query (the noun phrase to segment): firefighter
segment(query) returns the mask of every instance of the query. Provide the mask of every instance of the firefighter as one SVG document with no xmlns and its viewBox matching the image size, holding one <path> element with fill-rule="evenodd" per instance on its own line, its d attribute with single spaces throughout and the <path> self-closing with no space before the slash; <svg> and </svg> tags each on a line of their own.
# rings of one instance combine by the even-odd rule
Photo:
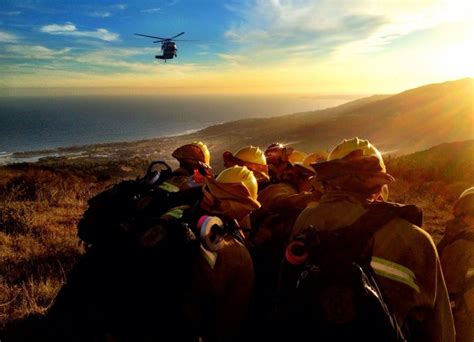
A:
<svg viewBox="0 0 474 342">
<path fill-rule="evenodd" d="M 463 192 L 456 201 L 453 208 L 453 219 L 449 220 L 446 225 L 445 236 L 438 246 L 443 270 L 451 301 L 457 336 L 457 341 L 468 342 L 474 341 L 474 186 Z"/>
<path fill-rule="evenodd" d="M 242 231 L 237 229 L 231 234 L 225 235 L 218 248 L 206 238 L 201 243 L 201 250 L 202 258 L 197 258 L 193 269 L 191 303 L 191 311 L 205 341 L 230 341 L 235 340 L 239 337 L 241 325 L 247 313 L 248 305 L 254 284 L 254 275 L 253 264 Z M 246 167 L 236 166 L 224 170 L 214 179 L 208 176 L 205 180 L 204 197 L 200 205 L 200 212 L 201 218 L 197 224 L 201 231 L 207 229 L 201 225 L 206 225 L 209 219 L 202 219 L 206 217 L 217 218 L 223 222 L 230 222 L 241 221 L 253 211 L 260 207 L 257 197 L 258 185 L 255 176 Z"/>
<path fill-rule="evenodd" d="M 273 143 L 268 146 L 265 152 L 266 161 L 269 169 L 270 182 L 273 183 L 280 181 L 280 177 L 282 173 L 290 164 L 289 160 L 289 156 L 293 153 L 294 149 L 291 147 L 287 147 L 280 143 Z"/>
<path fill-rule="evenodd" d="M 454 341 L 454 326 L 447 292 L 438 256 L 432 238 L 419 227 L 398 216 L 383 225 L 373 236 L 372 258 L 370 264 L 380 288 L 399 325 L 410 332 L 410 339 L 418 341 Z M 311 226 L 320 231 L 333 230 L 351 225 L 366 212 L 374 201 L 381 199 L 382 188 L 394 180 L 387 172 L 380 152 L 367 140 L 355 138 L 343 141 L 332 150 L 326 162 L 312 164 L 316 172 L 316 178 L 325 185 L 325 191 L 317 205 L 305 208 L 299 216 L 291 234 L 295 236 Z"/>
<path fill-rule="evenodd" d="M 172 152 L 172 156 L 177 159 L 179 163 L 179 167 L 173 171 L 169 178 L 159 186 L 160 189 L 172 193 L 202 185 L 206 175 L 211 175 L 210 158 L 210 154 L 206 145 L 200 141 L 181 146 Z"/>
<path fill-rule="evenodd" d="M 179 164 L 179 168 L 174 172 L 185 174 L 189 176 L 193 174 L 195 170 L 202 166 L 210 167 L 210 154 L 208 149 L 206 145 L 199 141 L 200 142 L 195 142 L 181 146 L 172 152 L 172 156 L 178 160 Z"/>
<path fill-rule="evenodd" d="M 281 243 L 286 243 L 295 219 L 297 216 L 309 203 L 317 201 L 321 195 L 321 186 L 313 179 L 314 171 L 310 164 L 318 162 L 325 161 L 327 157 L 327 152 L 319 151 L 306 155 L 303 159 L 294 157 L 290 157 L 296 152 L 292 151 L 289 159 L 295 160 L 279 173 L 279 177 L 280 181 L 267 187 L 259 192 L 259 200 L 261 207 L 253 216 L 253 220 L 256 224 L 255 244 L 260 245 L 266 237 L 270 237 L 272 233 L 279 231 L 278 226 L 283 228 L 281 239 Z M 278 216 L 277 223 L 267 224 L 263 224 L 262 220 L 269 221 L 274 215 Z M 297 152 L 297 156 L 302 157 L 304 154 Z M 266 230 L 271 229 L 271 232 Z"/>
<path fill-rule="evenodd" d="M 247 146 L 240 149 L 234 154 L 228 151 L 223 153 L 224 166 L 227 168 L 237 165 L 242 166 L 246 166 L 251 171 L 252 171 L 258 183 L 258 187 L 259 191 L 267 185 L 270 179 L 268 172 L 268 168 L 265 155 L 259 148 L 251 145 L 252 146 Z M 250 217 L 246 215 L 246 218 L 239 222 L 243 227 L 247 228 L 247 232 L 250 231 L 251 226 Z"/>
<path fill-rule="evenodd" d="M 313 188 L 313 183 L 310 179 L 314 176 L 314 171 L 310 165 L 313 162 L 325 160 L 326 156 L 323 152 L 315 152 L 309 155 L 292 152 L 290 157 L 295 154 L 287 166 L 280 170 L 278 183 L 271 184 L 259 192 L 258 199 L 262 207 L 252 215 L 252 232 L 249 238 L 252 248 L 256 277 L 256 285 L 252 313 L 254 322 L 258 322 L 258 318 L 267 315 L 272 303 L 276 288 L 278 270 L 296 218 L 307 205 L 318 200 L 322 192 Z"/>
<path fill-rule="evenodd" d="M 240 149 L 234 154 L 227 151 L 223 153 L 224 165 L 226 168 L 231 167 L 235 165 L 246 166 L 250 170 L 251 170 L 259 183 L 259 190 L 261 190 L 261 185 L 267 183 L 270 179 L 268 173 L 268 168 L 265 156 L 263 152 L 258 147 L 252 146 L 247 146 Z"/>
</svg>

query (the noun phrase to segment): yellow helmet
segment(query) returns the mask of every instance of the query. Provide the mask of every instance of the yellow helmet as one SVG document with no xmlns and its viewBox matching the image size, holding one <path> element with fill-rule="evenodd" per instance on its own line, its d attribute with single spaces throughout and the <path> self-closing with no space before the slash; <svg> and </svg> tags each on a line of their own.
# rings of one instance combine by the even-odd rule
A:
<svg viewBox="0 0 474 342">
<path fill-rule="evenodd" d="M 353 152 L 357 150 L 361 150 L 364 157 L 374 156 L 378 159 L 381 170 L 385 173 L 386 169 L 381 153 L 367 140 L 360 139 L 356 137 L 352 139 L 345 139 L 332 150 L 328 157 L 328 162 L 337 159 L 341 159 Z"/>
<path fill-rule="evenodd" d="M 466 189 L 459 197 L 456 201 L 453 207 L 453 213 L 455 217 L 457 217 L 469 215 L 474 216 L 474 187 L 473 187 Z"/>
<path fill-rule="evenodd" d="M 216 177 L 216 181 L 222 183 L 242 183 L 248 190 L 252 198 L 256 201 L 258 192 L 258 184 L 253 172 L 248 169 L 244 166 L 234 166 L 224 170 Z"/>
<path fill-rule="evenodd" d="M 305 157 L 302 163 L 303 166 L 312 170 L 311 164 L 319 162 L 322 162 L 327 161 L 328 156 L 327 152 L 321 150 L 310 154 Z"/>
<path fill-rule="evenodd" d="M 247 146 L 237 151 L 234 156 L 231 152 L 226 151 L 223 155 L 224 165 L 226 167 L 231 167 L 235 165 L 245 166 L 254 173 L 254 175 L 259 182 L 264 182 L 269 181 L 268 170 L 265 154 L 257 147 L 251 146 Z"/>
<path fill-rule="evenodd" d="M 288 157 L 288 161 L 292 164 L 298 163 L 302 163 L 305 158 L 306 158 L 307 154 L 304 152 L 296 150 L 294 150 Z"/>
<path fill-rule="evenodd" d="M 172 154 L 173 157 L 179 160 L 186 160 L 203 163 L 209 166 L 210 160 L 210 154 L 208 149 L 206 145 L 199 141 L 200 142 L 195 142 L 181 146 L 175 150 Z"/>
<path fill-rule="evenodd" d="M 243 161 L 246 162 L 263 165 L 267 165 L 266 159 L 264 153 L 257 147 L 251 145 L 251 146 L 244 147 L 237 151 L 234 155 L 234 157 L 238 158 Z"/>
<path fill-rule="evenodd" d="M 210 165 L 210 153 L 207 147 L 203 142 L 199 141 L 194 141 L 193 144 L 199 147 L 201 150 L 204 156 L 205 164 Z"/>
</svg>

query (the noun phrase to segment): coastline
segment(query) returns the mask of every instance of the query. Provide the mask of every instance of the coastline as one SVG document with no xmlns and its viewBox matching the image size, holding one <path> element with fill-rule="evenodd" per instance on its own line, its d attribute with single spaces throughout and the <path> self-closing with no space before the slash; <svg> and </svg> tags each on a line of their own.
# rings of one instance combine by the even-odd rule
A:
<svg viewBox="0 0 474 342">
<path fill-rule="evenodd" d="M 76 145 L 47 149 L 12 152 L 4 151 L 0 152 L 0 166 L 18 163 L 34 163 L 42 160 L 46 158 L 62 158 L 71 159 L 83 157 L 90 158 L 111 158 L 116 157 L 121 154 L 122 149 L 130 149 L 135 146 L 159 143 L 163 140 L 178 138 L 194 134 L 200 131 L 213 126 L 212 125 L 204 128 L 188 130 L 169 136 L 159 136 L 154 138 L 134 140 L 118 141 L 103 143 L 80 145 Z"/>
</svg>

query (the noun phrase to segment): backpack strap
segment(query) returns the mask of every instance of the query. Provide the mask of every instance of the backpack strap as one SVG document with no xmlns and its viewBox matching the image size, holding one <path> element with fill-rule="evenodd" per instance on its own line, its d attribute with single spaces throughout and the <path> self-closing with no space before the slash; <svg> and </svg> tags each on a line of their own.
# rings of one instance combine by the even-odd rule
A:
<svg viewBox="0 0 474 342">
<path fill-rule="evenodd" d="M 395 218 L 400 217 L 417 226 L 421 226 L 422 222 L 422 210 L 414 205 L 404 205 L 388 202 L 374 202 L 368 206 L 368 210 L 351 225 L 328 231 L 319 231 L 311 227 L 310 231 L 305 234 L 311 245 L 316 244 L 323 248 L 316 248 L 318 254 L 323 255 L 326 253 L 333 254 L 335 250 L 341 250 L 340 254 L 342 258 L 350 260 L 361 258 L 370 261 L 372 250 L 372 246 L 371 242 L 374 234 L 386 224 Z"/>
<path fill-rule="evenodd" d="M 388 202 L 375 202 L 369 205 L 367 212 L 362 215 L 358 220 L 348 227 L 348 231 L 353 231 L 366 240 L 371 238 L 379 229 L 392 220 L 397 217 L 404 219 L 414 225 L 421 227 L 423 219 L 423 214 L 421 209 L 414 205 L 404 205 Z"/>
<path fill-rule="evenodd" d="M 437 248 L 438 254 L 441 255 L 443 251 L 446 247 L 459 240 L 463 240 L 472 241 L 474 242 L 474 232 L 470 231 L 461 231 L 461 232 L 449 238 L 446 237 L 446 234 L 441 241 L 438 243 Z"/>
</svg>

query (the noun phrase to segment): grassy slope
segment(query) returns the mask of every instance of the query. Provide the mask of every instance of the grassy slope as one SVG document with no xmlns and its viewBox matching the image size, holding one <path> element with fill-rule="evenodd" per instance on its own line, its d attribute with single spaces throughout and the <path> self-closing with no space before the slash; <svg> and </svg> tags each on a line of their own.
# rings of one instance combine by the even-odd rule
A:
<svg viewBox="0 0 474 342">
<path fill-rule="evenodd" d="M 424 212 L 424 229 L 431 233 L 436 242 L 440 239 L 444 231 L 444 224 L 451 214 L 452 205 L 462 191 L 474 185 L 474 140 L 461 142 L 445 143 L 420 152 L 400 157 L 387 161 L 387 169 L 397 180 L 391 187 L 390 200 L 406 203 L 413 203 L 423 208 Z"/>
<path fill-rule="evenodd" d="M 66 274 L 83 251 L 76 236 L 76 225 L 86 206 L 87 199 L 122 178 L 133 178 L 144 172 L 144 162 L 135 160 L 134 162 L 100 162 L 56 168 L 26 164 L 0 168 L 0 331 L 4 324 L 24 318 L 29 315 L 43 313 L 50 304 L 65 279 Z"/>
</svg>

